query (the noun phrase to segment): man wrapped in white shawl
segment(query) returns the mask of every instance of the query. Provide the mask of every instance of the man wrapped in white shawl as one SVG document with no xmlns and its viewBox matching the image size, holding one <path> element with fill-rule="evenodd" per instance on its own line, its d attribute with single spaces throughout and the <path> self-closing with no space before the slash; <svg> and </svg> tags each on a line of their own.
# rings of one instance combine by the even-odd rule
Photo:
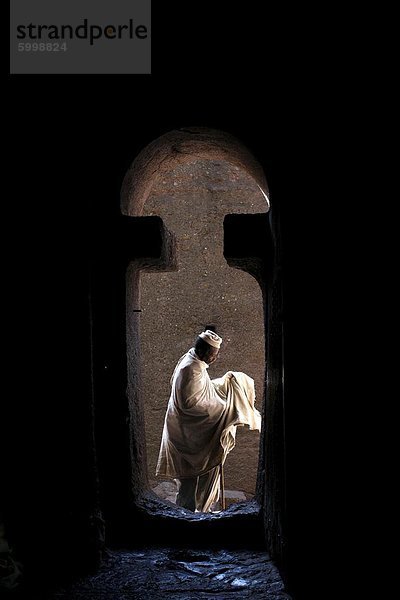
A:
<svg viewBox="0 0 400 600">
<path fill-rule="evenodd" d="M 156 474 L 177 479 L 179 487 L 176 504 L 194 511 L 208 512 L 220 496 L 222 468 L 228 454 L 235 447 L 236 426 L 241 425 L 248 425 L 250 429 L 261 429 L 261 415 L 254 405 L 255 399 L 254 380 L 244 373 L 228 371 L 223 377 L 211 380 L 206 369 L 217 359 L 222 340 L 215 332 L 208 330 L 199 335 L 193 348 L 179 359 L 171 379 L 171 393 L 166 414 Z"/>
</svg>

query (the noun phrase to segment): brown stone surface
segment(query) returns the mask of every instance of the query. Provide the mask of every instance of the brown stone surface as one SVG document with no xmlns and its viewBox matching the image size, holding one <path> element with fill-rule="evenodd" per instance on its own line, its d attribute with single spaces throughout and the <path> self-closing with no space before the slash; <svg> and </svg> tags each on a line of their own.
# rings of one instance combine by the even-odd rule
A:
<svg viewBox="0 0 400 600">
<path fill-rule="evenodd" d="M 237 167 L 252 176 L 263 191 L 268 195 L 268 187 L 262 167 L 250 152 L 235 138 L 228 133 L 207 128 L 192 127 L 183 129 L 170 131 L 147 145 L 136 158 L 127 172 L 122 185 L 121 194 L 121 209 L 123 213 L 133 216 L 142 214 L 144 204 L 147 200 L 156 179 L 166 176 L 179 166 L 190 163 L 197 159 L 204 159 L 228 163 Z"/>
<path fill-rule="evenodd" d="M 218 377 L 228 370 L 243 371 L 255 379 L 257 406 L 261 411 L 264 382 L 264 352 L 262 296 L 257 281 L 247 273 L 229 267 L 223 256 L 223 220 L 227 213 L 259 213 L 268 211 L 267 203 L 254 179 L 238 167 L 223 161 L 202 160 L 180 165 L 156 180 L 144 208 L 143 215 L 160 215 L 167 227 L 176 236 L 178 270 L 173 272 L 141 274 L 141 347 L 142 395 L 144 402 L 148 463 L 150 484 L 153 488 L 157 485 L 154 476 L 164 418 L 170 391 L 170 378 L 178 358 L 192 346 L 196 336 L 207 324 L 213 324 L 224 340 L 218 361 L 210 367 L 210 377 Z M 251 497 L 255 490 L 259 444 L 259 433 L 238 427 L 236 447 L 228 457 L 225 472 L 225 485 L 227 489 L 238 490 Z"/>
</svg>

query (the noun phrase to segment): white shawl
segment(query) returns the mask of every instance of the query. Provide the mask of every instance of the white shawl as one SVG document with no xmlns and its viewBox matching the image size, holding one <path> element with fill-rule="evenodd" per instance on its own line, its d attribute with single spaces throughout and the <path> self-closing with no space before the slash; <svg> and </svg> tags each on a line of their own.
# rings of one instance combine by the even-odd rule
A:
<svg viewBox="0 0 400 600">
<path fill-rule="evenodd" d="M 171 379 L 171 393 L 166 414 L 156 474 L 173 478 L 194 477 L 205 473 L 225 461 L 227 454 L 235 447 L 236 426 L 241 425 L 248 425 L 250 429 L 261 429 L 261 417 L 259 412 L 254 406 L 255 399 L 254 380 L 244 373 L 228 371 L 222 378 L 211 380 L 207 372 L 208 364 L 198 358 L 193 348 L 179 360 Z"/>
</svg>

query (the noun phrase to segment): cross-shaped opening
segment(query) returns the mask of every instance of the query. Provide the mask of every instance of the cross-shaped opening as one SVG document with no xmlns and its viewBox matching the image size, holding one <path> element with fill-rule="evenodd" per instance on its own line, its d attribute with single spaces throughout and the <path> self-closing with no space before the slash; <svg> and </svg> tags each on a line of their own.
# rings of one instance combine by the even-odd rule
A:
<svg viewBox="0 0 400 600">
<path fill-rule="evenodd" d="M 141 273 L 141 352 L 142 394 L 144 407 L 149 485 L 159 497 L 175 504 L 179 483 L 177 479 L 155 476 L 166 409 L 171 390 L 170 379 L 177 361 L 194 343 L 195 337 L 202 330 L 212 328 L 224 338 L 217 362 L 209 368 L 210 378 L 220 377 L 229 370 L 244 372 L 254 379 L 256 392 L 256 406 L 262 411 L 265 376 L 265 358 L 264 317 L 262 293 L 258 282 L 247 273 L 230 267 L 223 255 L 224 245 L 223 221 L 227 214 L 265 213 L 269 207 L 255 180 L 242 169 L 225 161 L 197 159 L 179 166 L 156 179 L 143 210 L 144 215 L 161 217 L 166 227 L 175 235 L 177 271 Z M 236 445 L 225 462 L 223 494 L 213 509 L 218 509 L 255 498 L 257 479 L 260 433 L 247 427 L 238 427 L 236 431 Z"/>
</svg>

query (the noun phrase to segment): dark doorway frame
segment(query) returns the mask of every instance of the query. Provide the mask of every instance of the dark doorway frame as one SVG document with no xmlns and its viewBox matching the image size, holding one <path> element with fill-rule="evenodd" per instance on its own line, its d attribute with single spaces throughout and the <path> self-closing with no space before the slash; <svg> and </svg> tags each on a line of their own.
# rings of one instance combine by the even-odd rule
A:
<svg viewBox="0 0 400 600">
<path fill-rule="evenodd" d="M 175 270 L 174 239 L 160 218 L 140 216 L 154 180 L 179 164 L 200 158 L 224 160 L 241 168 L 254 178 L 267 199 L 268 187 L 262 167 L 245 147 L 229 134 L 211 129 L 190 128 L 169 132 L 148 145 L 137 157 L 128 171 L 122 184 L 121 205 L 122 216 L 117 224 L 119 245 L 111 256 L 103 256 L 95 269 L 94 311 L 94 330 L 99 332 L 94 337 L 94 370 L 96 417 L 96 434 L 103 505 L 110 538 L 118 543 L 131 543 L 141 539 L 138 533 L 139 520 L 147 524 L 146 541 L 170 542 L 172 531 L 176 541 L 182 539 L 195 529 L 198 540 L 209 540 L 223 531 L 225 536 L 233 521 L 243 523 L 250 535 L 252 530 L 257 540 L 265 537 L 272 558 L 283 564 L 286 550 L 285 519 L 285 415 L 284 408 L 282 307 L 279 221 L 273 210 L 262 214 L 227 215 L 224 222 L 224 256 L 230 266 L 244 270 L 256 278 L 262 290 L 264 307 L 266 374 L 256 502 L 249 507 L 214 515 L 195 515 L 167 506 L 148 491 L 146 448 L 139 365 L 140 339 L 140 270 Z M 119 448 L 107 449 L 107 430 L 110 426 L 119 432 Z"/>
</svg>

